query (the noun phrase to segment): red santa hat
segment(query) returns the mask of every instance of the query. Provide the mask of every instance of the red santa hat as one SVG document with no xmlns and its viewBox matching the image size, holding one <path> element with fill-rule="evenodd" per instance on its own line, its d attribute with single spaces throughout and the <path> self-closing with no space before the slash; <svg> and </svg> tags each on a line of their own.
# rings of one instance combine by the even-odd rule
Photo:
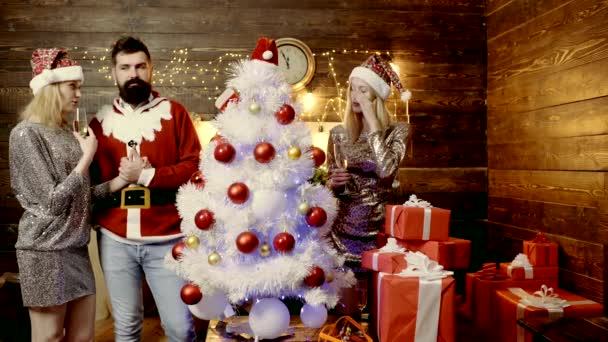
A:
<svg viewBox="0 0 608 342">
<path fill-rule="evenodd" d="M 360 78 L 364 81 L 384 100 L 389 96 L 391 88 L 391 83 L 399 91 L 401 100 L 407 102 L 411 97 L 411 91 L 404 89 L 397 74 L 386 60 L 381 57 L 380 55 L 374 54 L 359 66 L 354 68 L 349 77 L 349 81 L 354 77 Z"/>
<path fill-rule="evenodd" d="M 278 52 L 275 40 L 263 37 L 259 38 L 256 46 L 252 53 L 251 58 L 253 60 L 259 60 L 271 63 L 278 66 Z"/>
<path fill-rule="evenodd" d="M 66 51 L 58 48 L 41 48 L 35 50 L 32 55 L 31 64 L 33 72 L 33 77 L 29 84 L 35 96 L 44 86 L 51 84 L 60 82 L 77 80 L 82 82 L 84 79 L 82 68 L 77 62 L 69 58 Z"/>
</svg>

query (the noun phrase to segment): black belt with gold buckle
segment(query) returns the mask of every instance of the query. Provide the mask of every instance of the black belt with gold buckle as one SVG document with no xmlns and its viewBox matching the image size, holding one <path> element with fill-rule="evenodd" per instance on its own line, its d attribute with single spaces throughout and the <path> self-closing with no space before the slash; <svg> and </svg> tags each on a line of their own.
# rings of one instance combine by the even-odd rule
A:
<svg viewBox="0 0 608 342">
<path fill-rule="evenodd" d="M 124 209 L 146 209 L 152 206 L 160 205 L 175 204 L 176 195 L 176 191 L 172 190 L 161 190 L 151 189 L 141 186 L 133 186 L 122 189 L 120 193 L 115 193 L 105 198 L 95 201 L 95 207 L 102 208 L 114 208 L 118 207 Z"/>
</svg>

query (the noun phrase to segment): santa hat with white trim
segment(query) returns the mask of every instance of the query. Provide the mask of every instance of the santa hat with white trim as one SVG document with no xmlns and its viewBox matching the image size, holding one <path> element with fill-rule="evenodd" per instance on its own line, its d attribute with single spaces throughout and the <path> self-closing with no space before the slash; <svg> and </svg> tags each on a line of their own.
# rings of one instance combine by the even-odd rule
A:
<svg viewBox="0 0 608 342">
<path fill-rule="evenodd" d="M 32 55 L 31 64 L 33 72 L 33 77 L 29 84 L 35 96 L 44 86 L 51 84 L 66 81 L 75 81 L 73 80 L 83 81 L 84 77 L 82 69 L 76 62 L 68 57 L 66 51 L 58 48 L 41 48 L 35 50 Z"/>
<path fill-rule="evenodd" d="M 367 59 L 364 63 L 354 68 L 349 77 L 349 81 L 354 77 L 360 78 L 364 81 L 385 101 L 390 94 L 391 84 L 399 91 L 401 100 L 406 103 L 411 97 L 411 92 L 403 87 L 399 78 L 399 77 L 387 61 L 377 54 L 374 54 Z"/>
</svg>

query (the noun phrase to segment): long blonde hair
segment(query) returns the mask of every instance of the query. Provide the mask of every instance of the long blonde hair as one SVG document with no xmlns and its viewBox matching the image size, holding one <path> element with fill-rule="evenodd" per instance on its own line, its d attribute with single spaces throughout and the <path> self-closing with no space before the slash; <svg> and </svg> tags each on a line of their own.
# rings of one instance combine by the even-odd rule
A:
<svg viewBox="0 0 608 342">
<path fill-rule="evenodd" d="M 357 142 L 363 128 L 363 115 L 355 113 L 352 110 L 351 90 L 349 88 L 346 95 L 346 104 L 343 122 L 350 142 Z M 384 132 L 390 126 L 390 116 L 385 104 L 385 102 L 370 86 L 370 91 L 374 92 L 375 100 L 374 98 L 376 116 L 380 124 L 381 131 Z"/>
<path fill-rule="evenodd" d="M 63 124 L 61 95 L 59 89 L 59 83 L 54 83 L 43 87 L 26 106 L 20 115 L 21 120 L 40 123 L 46 126 L 53 127 L 59 127 Z"/>
</svg>

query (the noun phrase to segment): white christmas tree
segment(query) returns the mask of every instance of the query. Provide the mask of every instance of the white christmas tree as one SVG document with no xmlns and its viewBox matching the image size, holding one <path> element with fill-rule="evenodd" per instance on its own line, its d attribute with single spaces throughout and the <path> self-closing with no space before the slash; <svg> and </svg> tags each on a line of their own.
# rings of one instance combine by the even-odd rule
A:
<svg viewBox="0 0 608 342">
<path fill-rule="evenodd" d="M 344 261 L 324 237 L 331 227 L 337 212 L 336 198 L 326 188 L 308 181 L 325 159 L 324 151 L 311 145 L 311 134 L 304 122 L 299 121 L 291 99 L 291 89 L 277 66 L 278 57 L 275 41 L 261 37 L 250 59 L 233 65 L 233 77 L 227 81 L 227 90 L 216 105 L 223 110 L 212 123 L 219 133 L 201 153 L 200 173 L 194 175 L 191 181 L 180 188 L 177 198 L 177 207 L 183 220 L 181 228 L 187 237 L 173 248 L 173 253 L 166 258 L 166 264 L 190 282 L 182 290 L 182 297 L 194 315 L 204 319 L 221 317 L 231 305 L 238 305 L 250 299 L 255 300 L 249 315 L 249 324 L 256 338 L 274 338 L 286 331 L 289 324 L 289 312 L 279 298 L 294 297 L 305 302 L 300 316 L 304 324 L 313 327 L 321 327 L 327 316 L 327 309 L 336 305 L 340 288 L 353 286 L 354 274 L 342 267 Z"/>
</svg>

